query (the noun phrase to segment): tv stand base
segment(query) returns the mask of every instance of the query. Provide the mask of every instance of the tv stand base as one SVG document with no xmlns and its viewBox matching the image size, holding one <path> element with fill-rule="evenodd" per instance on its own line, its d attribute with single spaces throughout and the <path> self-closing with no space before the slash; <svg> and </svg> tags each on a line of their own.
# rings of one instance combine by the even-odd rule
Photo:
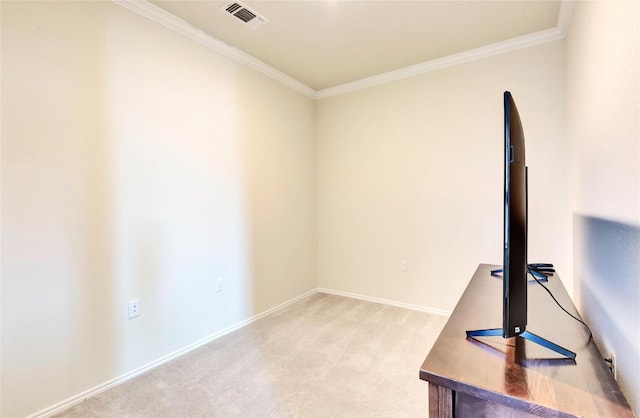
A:
<svg viewBox="0 0 640 418">
<path fill-rule="evenodd" d="M 576 357 L 576 353 L 528 331 L 525 331 L 518 335 L 527 340 L 553 351 L 569 359 L 574 360 Z M 502 337 L 502 328 L 495 328 L 493 329 L 487 329 L 466 331 L 467 338 L 498 336 Z"/>
</svg>

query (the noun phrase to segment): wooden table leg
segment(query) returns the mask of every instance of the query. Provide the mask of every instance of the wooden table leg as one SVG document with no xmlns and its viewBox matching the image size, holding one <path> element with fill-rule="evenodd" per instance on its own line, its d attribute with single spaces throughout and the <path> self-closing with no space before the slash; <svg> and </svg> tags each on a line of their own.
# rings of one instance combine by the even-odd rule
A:
<svg viewBox="0 0 640 418">
<path fill-rule="evenodd" d="M 430 383 L 429 384 L 429 418 L 453 418 L 453 395 L 451 389 Z"/>
</svg>

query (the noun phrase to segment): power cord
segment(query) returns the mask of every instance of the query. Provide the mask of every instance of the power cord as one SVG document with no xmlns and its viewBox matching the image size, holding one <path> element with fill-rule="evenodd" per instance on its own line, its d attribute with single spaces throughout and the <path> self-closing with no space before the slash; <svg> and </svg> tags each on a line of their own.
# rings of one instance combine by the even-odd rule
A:
<svg viewBox="0 0 640 418">
<path fill-rule="evenodd" d="M 528 271 L 533 277 L 536 281 L 551 297 L 558 306 L 567 314 L 574 319 L 580 323 L 586 328 L 589 333 L 589 337 L 588 341 L 592 340 L 593 334 L 589 327 L 585 322 L 568 311 L 560 304 L 553 294 L 532 271 L 536 271 L 535 267 L 530 267 L 536 265 L 528 265 L 527 267 Z M 546 274 L 550 274 L 552 275 L 554 271 L 548 271 L 552 270 L 547 266 L 553 266 L 546 264 L 539 264 L 539 266 L 543 266 L 550 269 L 543 274 L 546 278 Z M 538 274 L 542 274 L 539 271 Z"/>
</svg>

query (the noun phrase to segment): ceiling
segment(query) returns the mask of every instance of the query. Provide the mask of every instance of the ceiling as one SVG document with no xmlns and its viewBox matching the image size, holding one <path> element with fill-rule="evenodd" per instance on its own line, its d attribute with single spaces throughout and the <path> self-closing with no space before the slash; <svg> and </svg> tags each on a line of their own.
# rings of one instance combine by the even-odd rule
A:
<svg viewBox="0 0 640 418">
<path fill-rule="evenodd" d="M 561 1 L 418 1 L 382 0 L 375 1 L 301 0 L 280 1 L 262 0 L 240 0 L 246 5 L 268 19 L 268 23 L 256 29 L 251 29 L 238 19 L 219 9 L 233 1 L 175 1 L 156 0 L 152 3 L 229 45 L 239 49 L 317 91 L 488 45 L 557 27 Z"/>
</svg>

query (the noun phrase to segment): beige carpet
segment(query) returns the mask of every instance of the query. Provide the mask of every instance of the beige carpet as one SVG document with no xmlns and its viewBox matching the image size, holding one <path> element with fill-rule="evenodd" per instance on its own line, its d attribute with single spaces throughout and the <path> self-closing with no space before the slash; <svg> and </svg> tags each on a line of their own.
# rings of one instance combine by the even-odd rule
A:
<svg viewBox="0 0 640 418">
<path fill-rule="evenodd" d="M 130 381 L 86 401 L 58 416 L 65 417 L 426 417 L 428 413 L 428 383 L 419 380 L 419 368 L 446 321 L 446 317 L 328 294 L 316 293 Z"/>
</svg>

